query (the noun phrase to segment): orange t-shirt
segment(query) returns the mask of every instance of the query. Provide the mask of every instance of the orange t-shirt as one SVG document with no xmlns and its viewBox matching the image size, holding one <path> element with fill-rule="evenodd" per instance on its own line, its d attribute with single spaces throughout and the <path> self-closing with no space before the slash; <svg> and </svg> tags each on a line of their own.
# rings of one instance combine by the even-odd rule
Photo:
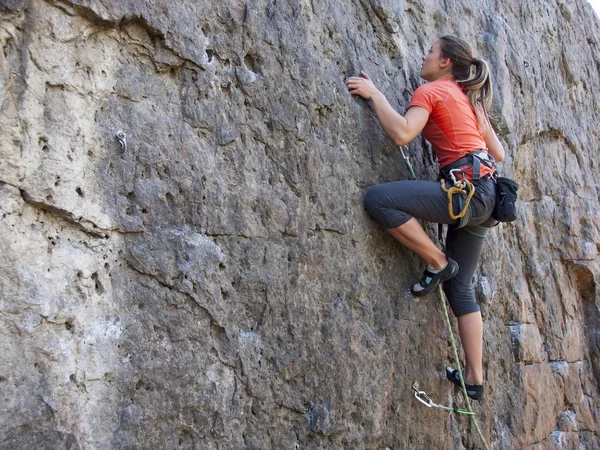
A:
<svg viewBox="0 0 600 450">
<path fill-rule="evenodd" d="M 418 106 L 426 109 L 429 113 L 429 118 L 422 132 L 423 136 L 430 142 L 441 167 L 445 166 L 463 157 L 469 153 L 478 150 L 487 149 L 475 112 L 466 95 L 455 81 L 448 79 L 439 79 L 421 86 L 416 89 L 411 99 L 409 107 Z M 481 165 L 481 177 L 492 173 L 492 169 Z M 467 173 L 467 178 L 472 178 L 470 169 Z"/>
</svg>

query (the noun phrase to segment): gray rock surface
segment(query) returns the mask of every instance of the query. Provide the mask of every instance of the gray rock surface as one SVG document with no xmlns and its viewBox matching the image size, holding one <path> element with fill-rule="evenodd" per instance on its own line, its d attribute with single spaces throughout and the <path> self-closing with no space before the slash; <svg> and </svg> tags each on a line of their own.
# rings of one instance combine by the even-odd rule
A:
<svg viewBox="0 0 600 450">
<path fill-rule="evenodd" d="M 414 380 L 438 403 L 463 405 L 458 393 L 442 377 L 443 368 L 452 363 L 439 300 L 434 296 L 415 301 L 406 291 L 421 269 L 418 259 L 372 223 L 362 207 L 362 195 L 372 184 L 409 177 L 395 147 L 384 135 L 367 103 L 348 94 L 342 80 L 365 69 L 401 112 L 417 85 L 421 54 L 442 34 L 455 33 L 475 44 L 477 55 L 490 60 L 495 80 L 494 124 L 508 151 L 501 172 L 521 182 L 520 218 L 517 224 L 499 227 L 490 234 L 475 282 L 484 317 L 486 398 L 475 406 L 485 436 L 495 449 L 600 449 L 600 304 L 597 283 L 600 272 L 600 181 L 598 113 L 600 109 L 600 26 L 586 1 L 359 0 L 354 2 L 293 0 L 226 1 L 100 0 L 0 0 L 0 288 L 0 417 L 0 448 L 12 449 L 196 448 L 201 449 L 441 449 L 480 448 L 479 438 L 467 418 L 423 407 L 411 395 Z M 420 138 L 409 147 L 419 177 L 429 179 L 437 171 L 429 148 Z M 127 134 L 124 147 L 114 137 L 119 129 Z"/>
</svg>

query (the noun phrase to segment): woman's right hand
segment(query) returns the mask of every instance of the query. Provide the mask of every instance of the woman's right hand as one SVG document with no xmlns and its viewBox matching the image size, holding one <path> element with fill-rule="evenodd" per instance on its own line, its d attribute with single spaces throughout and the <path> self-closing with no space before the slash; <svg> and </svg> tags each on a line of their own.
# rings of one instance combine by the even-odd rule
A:
<svg viewBox="0 0 600 450">
<path fill-rule="evenodd" d="M 370 101 L 375 95 L 381 94 L 379 90 L 375 86 L 370 78 L 365 72 L 361 71 L 360 77 L 350 77 L 344 82 L 352 95 L 358 95 Z"/>
<path fill-rule="evenodd" d="M 384 96 L 374 85 L 370 78 L 366 73 L 361 71 L 361 77 L 350 77 L 344 82 L 352 95 L 358 95 L 366 99 L 371 100 L 371 104 L 376 115 L 386 133 L 397 145 L 401 146 L 406 145 L 420 133 L 428 121 L 429 113 L 425 108 L 415 106 L 409 109 L 404 117 L 395 111 Z"/>
</svg>

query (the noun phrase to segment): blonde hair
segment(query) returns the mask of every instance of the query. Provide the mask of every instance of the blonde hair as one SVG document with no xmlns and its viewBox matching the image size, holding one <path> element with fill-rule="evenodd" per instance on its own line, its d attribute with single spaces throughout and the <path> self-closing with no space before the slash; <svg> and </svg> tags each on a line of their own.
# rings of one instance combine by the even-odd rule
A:
<svg viewBox="0 0 600 450">
<path fill-rule="evenodd" d="M 453 62 L 452 71 L 457 83 L 466 94 L 474 110 L 481 127 L 487 126 L 488 121 L 488 110 L 491 106 L 493 97 L 492 82 L 488 64 L 485 60 L 473 57 L 471 48 L 467 42 L 455 36 L 447 35 L 440 38 L 440 48 L 442 57 L 448 58 Z"/>
</svg>

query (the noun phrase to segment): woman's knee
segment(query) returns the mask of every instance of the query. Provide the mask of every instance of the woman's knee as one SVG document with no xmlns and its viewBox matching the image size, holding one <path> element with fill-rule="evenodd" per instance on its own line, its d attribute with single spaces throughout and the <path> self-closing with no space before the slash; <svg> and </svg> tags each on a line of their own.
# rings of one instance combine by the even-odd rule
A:
<svg viewBox="0 0 600 450">
<path fill-rule="evenodd" d="M 366 193 L 364 201 L 366 209 L 369 214 L 372 218 L 376 219 L 380 216 L 382 211 L 385 207 L 382 201 L 383 198 L 381 185 L 377 185 L 370 188 Z"/>
<path fill-rule="evenodd" d="M 475 312 L 480 311 L 480 307 L 475 299 L 474 293 L 470 285 L 466 286 L 462 284 L 457 283 L 455 279 L 451 279 L 443 283 L 442 287 L 447 298 L 454 315 L 457 317 Z"/>
<path fill-rule="evenodd" d="M 364 201 L 368 214 L 381 226 L 386 229 L 395 228 L 403 224 L 409 220 L 411 216 L 397 207 L 393 199 L 398 186 L 398 182 L 395 183 L 386 183 L 374 186 L 367 191 Z"/>
</svg>

